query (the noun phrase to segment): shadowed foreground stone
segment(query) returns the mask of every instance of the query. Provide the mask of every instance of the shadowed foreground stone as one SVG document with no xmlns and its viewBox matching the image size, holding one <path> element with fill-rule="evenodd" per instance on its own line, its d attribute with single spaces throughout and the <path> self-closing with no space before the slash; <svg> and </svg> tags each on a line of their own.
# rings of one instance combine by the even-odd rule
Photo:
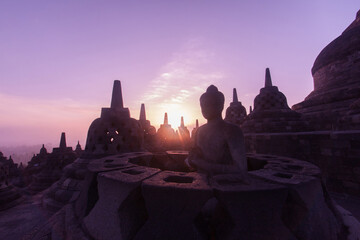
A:
<svg viewBox="0 0 360 240">
<path fill-rule="evenodd" d="M 219 175 L 208 178 L 201 173 L 166 171 L 152 168 L 152 164 L 158 164 L 149 153 L 129 153 L 120 155 L 109 156 L 101 159 L 95 159 L 88 165 L 90 178 L 85 180 L 86 184 L 81 189 L 80 197 L 57 213 L 50 222 L 48 230 L 42 228 L 43 234 L 59 235 L 62 237 L 53 239 L 128 239 L 301 239 L 307 240 L 318 239 L 357 239 L 347 237 L 356 235 L 359 231 L 352 227 L 359 223 L 346 213 L 342 212 L 334 205 L 322 183 L 319 169 L 310 163 L 294 159 L 268 155 L 248 154 L 247 163 L 250 177 L 246 180 L 234 174 Z M 136 166 L 136 163 L 147 163 L 148 166 Z M 79 206 L 83 206 L 81 211 L 76 210 Z M 115 164 L 104 169 L 110 163 Z"/>
<path fill-rule="evenodd" d="M 147 216 L 144 201 L 142 198 L 140 187 L 143 180 L 155 174 L 160 171 L 159 169 L 149 168 L 139 166 L 125 169 L 102 173 L 98 177 L 98 183 L 99 199 L 93 209 L 88 216 L 84 218 L 84 224 L 88 232 L 96 239 L 132 239 L 135 234 L 141 226 L 146 220 Z M 107 232 L 103 230 L 107 228 Z"/>
<path fill-rule="evenodd" d="M 215 225 L 217 239 L 237 239 L 240 235 L 242 239 L 296 239 L 289 229 L 284 224 L 281 217 L 281 213 L 287 197 L 288 191 L 286 187 L 278 184 L 270 183 L 253 178 L 248 179 L 249 184 L 244 183 L 237 175 L 219 175 L 211 179 L 211 185 L 214 189 L 214 193 L 218 200 L 218 204 L 222 206 L 229 213 L 233 227 L 227 231 L 226 226 Z"/>
<path fill-rule="evenodd" d="M 144 197 L 147 211 L 149 216 L 148 220 L 138 233 L 134 239 L 202 239 L 201 233 L 196 229 L 195 222 L 195 218 L 200 212 L 203 206 L 208 199 L 212 197 L 212 192 L 207 183 L 205 175 L 201 175 L 197 173 L 184 173 L 164 171 L 144 181 L 142 185 L 142 193 Z"/>
<path fill-rule="evenodd" d="M 8 177 L 8 171 L 4 163 L 0 162 L 0 211 L 10 208 L 20 203 L 23 199 L 21 195 L 17 189 L 9 182 Z"/>
</svg>

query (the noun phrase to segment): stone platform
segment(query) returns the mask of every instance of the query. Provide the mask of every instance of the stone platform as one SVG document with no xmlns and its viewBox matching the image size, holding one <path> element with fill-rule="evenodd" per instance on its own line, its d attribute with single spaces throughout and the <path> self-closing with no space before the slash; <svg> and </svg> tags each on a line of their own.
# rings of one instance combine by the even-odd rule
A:
<svg viewBox="0 0 360 240">
<path fill-rule="evenodd" d="M 236 175 L 219 175 L 211 177 L 194 172 L 159 169 L 165 165 L 159 165 L 160 159 L 183 159 L 187 152 L 170 152 L 162 154 L 143 153 L 139 152 L 111 156 L 93 160 L 88 163 L 88 172 L 83 181 L 79 197 L 56 214 L 51 221 L 53 225 L 62 226 L 63 239 L 135 239 L 352 239 L 349 234 L 357 231 L 346 225 L 345 215 L 334 205 L 322 182 L 320 169 L 311 163 L 290 158 L 256 154 L 248 154 L 249 178 L 245 182 Z M 166 165 L 169 169 L 172 165 L 170 160 Z M 62 221 L 62 225 L 56 223 Z"/>
</svg>

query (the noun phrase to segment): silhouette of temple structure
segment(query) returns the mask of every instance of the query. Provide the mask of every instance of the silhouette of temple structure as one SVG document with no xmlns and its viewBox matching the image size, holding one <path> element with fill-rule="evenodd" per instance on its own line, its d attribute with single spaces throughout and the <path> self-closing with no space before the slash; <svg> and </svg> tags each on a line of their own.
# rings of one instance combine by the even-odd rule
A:
<svg viewBox="0 0 360 240">
<path fill-rule="evenodd" d="M 277 86 L 273 86 L 272 82 L 269 68 L 267 67 L 265 77 L 265 84 L 264 88 L 261 88 L 259 95 L 256 96 L 254 100 L 254 108 L 251 112 L 246 118 L 242 125 L 243 131 L 246 132 L 256 133 L 259 132 L 290 132 L 303 131 L 307 130 L 304 123 L 301 119 L 300 114 L 290 109 L 287 103 L 287 99 L 283 93 L 279 91 Z"/>
<path fill-rule="evenodd" d="M 83 151 L 79 142 L 79 140 L 74 151 L 76 153 L 77 157 L 80 157 L 83 152 Z"/>
<path fill-rule="evenodd" d="M 44 145 L 45 144 L 43 144 L 38 154 L 34 155 L 31 159 L 27 164 L 26 168 L 24 170 L 23 176 L 24 180 L 27 185 L 31 183 L 33 179 L 32 175 L 33 176 L 39 173 L 44 167 L 46 163 L 46 161 L 50 153 L 49 154 L 47 150 Z"/>
<path fill-rule="evenodd" d="M 29 163 L 29 168 L 41 167 L 28 189 L 34 193 L 46 189 L 42 195 L 41 205 L 50 212 L 55 213 L 45 226 L 41 226 L 31 233 L 32 239 L 41 239 L 45 237 L 53 239 L 194 239 L 297 239 L 310 240 L 315 239 L 344 240 L 360 234 L 359 223 L 348 213 L 334 203 L 330 197 L 328 190 L 360 195 L 360 119 L 360 10 L 354 22 L 319 54 L 313 66 L 314 89 L 304 101 L 289 108 L 286 97 L 272 82 L 269 69 L 265 72 L 265 84 L 256 97 L 248 115 L 237 96 L 236 89 L 233 90 L 233 100 L 227 108 L 225 122 L 221 116 L 225 96 L 214 86 L 209 86 L 205 99 L 200 99 L 208 108 L 203 113 L 208 123 L 200 127 L 197 119 L 191 137 L 182 117 L 177 133 L 172 129 L 165 112 L 164 122 L 155 134 L 155 129 L 146 118 L 145 105 L 141 105 L 139 120 L 132 119 L 128 108 L 124 108 L 120 81 L 114 81 L 110 108 L 102 108 L 100 118 L 95 119 L 89 127 L 85 150 L 82 154 L 79 142 L 75 151 L 66 145 L 65 133 L 61 135 L 60 145 L 49 155 L 43 145 L 40 151 Z M 21 197 L 8 181 L 7 161 L 0 153 L 0 210 L 13 206 Z M 198 167 L 213 167 L 213 155 L 224 161 L 216 165 L 224 169 L 234 170 L 233 160 L 240 155 L 244 163 L 242 173 L 235 171 L 219 174 L 203 171 L 193 171 L 190 159 L 195 159 Z M 188 153 L 181 141 L 194 144 L 195 134 L 197 142 Z M 240 151 L 246 145 L 247 155 Z M 239 125 L 245 133 L 244 138 Z"/>
<path fill-rule="evenodd" d="M 359 110 L 360 86 L 359 82 L 360 74 L 360 58 L 359 54 L 360 46 L 360 11 L 358 11 L 356 18 L 344 32 L 339 37 L 334 40 L 323 49 L 316 59 L 312 68 L 312 73 L 314 81 L 314 90 L 306 97 L 304 101 L 293 106 L 293 109 L 301 113 L 313 125 L 316 130 L 343 130 L 360 129 Z"/>
<path fill-rule="evenodd" d="M 359 160 L 360 132 L 359 104 L 360 100 L 360 57 L 359 53 L 360 45 L 360 10 L 354 22 L 337 38 L 324 48 L 316 59 L 313 66 L 312 71 L 314 82 L 314 90 L 306 97 L 304 101 L 294 105 L 291 112 L 286 103 L 286 98 L 281 94 L 277 93 L 278 98 L 272 97 L 278 90 L 271 86 L 270 73 L 268 76 L 264 87 L 254 101 L 254 109 L 242 125 L 245 135 L 248 152 L 269 154 L 293 157 L 314 163 L 322 169 L 324 178 L 329 189 L 333 191 L 360 195 L 360 164 Z M 306 128 L 302 128 L 301 120 L 305 123 Z"/>
<path fill-rule="evenodd" d="M 345 216 L 332 202 L 322 183 L 321 172 L 319 168 L 308 162 L 286 157 L 253 153 L 247 154 L 247 162 L 249 178 L 247 184 L 236 174 L 217 175 L 213 176 L 198 172 L 193 172 L 183 163 L 187 153 L 183 151 L 170 151 L 153 153 L 142 151 L 135 152 L 130 147 L 125 151 L 113 153 L 102 150 L 100 156 L 97 149 L 105 144 L 98 141 L 93 152 L 90 138 L 107 136 L 107 131 L 97 133 L 98 130 L 108 130 L 112 125 L 119 132 L 123 131 L 115 121 L 113 125 L 106 114 L 113 110 L 105 110 L 106 113 L 92 123 L 89 129 L 87 153 L 65 168 L 62 177 L 45 192 L 42 201 L 44 208 L 58 213 L 42 229 L 34 234 L 34 239 L 45 234 L 56 234 L 60 239 L 70 235 L 75 239 L 146 239 L 150 238 L 169 239 L 222 239 L 224 235 L 231 239 L 235 239 L 240 236 L 244 239 L 346 239 L 346 229 L 351 226 L 346 225 Z M 177 137 L 168 122 L 166 113 L 163 123 L 157 133 L 168 141 L 167 134 Z M 126 111 L 120 110 L 118 115 L 126 115 L 114 119 L 126 121 L 132 121 Z M 246 137 L 249 143 L 254 138 L 249 132 Z M 182 120 L 179 132 L 187 128 Z M 254 112 L 261 111 L 256 100 Z M 208 141 L 217 141 L 216 135 Z M 135 128 L 141 130 L 140 122 Z M 269 138 L 269 133 L 264 132 L 263 135 Z M 230 127 L 237 127 L 232 124 L 226 123 Z M 126 129 L 129 125 L 120 126 Z M 255 133 L 261 137 L 263 133 Z M 53 225 L 58 227 L 53 231 Z"/>
<path fill-rule="evenodd" d="M 156 147 L 156 131 L 155 127 L 151 125 L 149 120 L 146 119 L 146 117 L 145 104 L 141 104 L 140 114 L 139 119 L 139 123 L 140 123 L 144 138 L 144 142 L 146 150 L 147 149 L 155 149 Z"/>
<path fill-rule="evenodd" d="M 156 135 L 159 146 L 160 149 L 165 150 L 169 150 L 169 149 L 178 147 L 179 142 L 178 140 L 178 136 L 175 131 L 168 122 L 168 116 L 166 112 L 164 115 L 164 120 L 163 124 L 161 124 L 158 130 Z"/>
<path fill-rule="evenodd" d="M 178 136 L 181 145 L 183 149 L 189 149 L 190 139 L 190 133 L 188 129 L 187 128 L 184 123 L 184 119 L 182 115 L 181 118 L 181 122 L 179 127 L 178 128 Z"/>
<path fill-rule="evenodd" d="M 86 181 L 87 167 L 90 162 L 99 158 L 123 153 L 144 151 L 144 127 L 151 127 L 146 120 L 145 106 L 140 114 L 141 122 L 130 117 L 129 109 L 123 107 L 123 102 L 121 84 L 119 80 L 115 80 L 113 86 L 111 103 L 110 108 L 102 108 L 100 118 L 95 119 L 89 127 L 85 150 L 81 156 L 73 163 L 68 165 L 64 170 L 60 180 L 55 183 L 44 193 L 43 206 L 50 211 L 56 212 L 68 203 L 77 199 L 82 187 L 86 186 L 92 182 Z M 111 160 L 108 165 L 111 169 Z M 114 164 L 115 168 L 121 166 Z"/>
<path fill-rule="evenodd" d="M 76 152 L 73 151 L 72 147 L 68 147 L 66 143 L 66 137 L 64 131 L 61 135 L 59 147 L 53 148 L 52 153 L 48 154 L 46 149 L 43 144 L 39 154 L 32 159 L 29 163 L 26 171 L 28 171 L 27 176 L 30 175 L 31 179 L 26 180 L 31 183 L 28 187 L 29 191 L 34 194 L 44 190 L 51 186 L 55 182 L 61 177 L 63 168 L 67 165 L 71 163 L 75 160 L 77 156 Z M 33 173 L 32 175 L 28 173 Z"/>
<path fill-rule="evenodd" d="M 10 155 L 9 159 L 8 159 L 4 156 L 2 152 L 0 152 L 0 211 L 2 211 L 17 205 L 22 202 L 23 199 L 18 189 L 13 186 L 12 181 L 14 177 L 18 176 L 19 172 L 17 165 L 16 163 L 15 165 Z"/>
<path fill-rule="evenodd" d="M 238 98 L 236 88 L 234 88 L 233 91 L 233 100 L 230 104 L 230 105 L 226 110 L 225 121 L 238 125 L 241 125 L 245 119 L 245 118 L 247 115 L 245 107 L 243 106 L 241 102 L 238 101 Z"/>
<path fill-rule="evenodd" d="M 122 95 L 121 84 L 119 80 L 115 80 L 114 83 L 110 108 L 102 108 L 101 117 L 93 121 L 89 129 L 85 150 L 85 154 L 88 156 L 103 155 L 107 155 L 125 152 L 134 152 L 143 150 L 143 131 L 139 122 L 136 120 L 130 117 L 130 113 L 128 108 L 124 108 Z"/>
<path fill-rule="evenodd" d="M 8 159 L 2 154 L 4 153 L 0 152 L 0 163 L 2 163 L 2 166 L 7 169 L 7 173 L 9 178 L 12 178 L 18 176 L 19 174 L 18 164 L 15 164 L 11 156 L 10 155 Z"/>
</svg>

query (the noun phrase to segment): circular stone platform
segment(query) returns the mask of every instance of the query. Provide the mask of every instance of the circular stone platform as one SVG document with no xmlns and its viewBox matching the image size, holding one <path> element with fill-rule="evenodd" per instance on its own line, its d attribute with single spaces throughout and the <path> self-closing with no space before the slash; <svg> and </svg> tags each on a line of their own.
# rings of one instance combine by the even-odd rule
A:
<svg viewBox="0 0 360 240">
<path fill-rule="evenodd" d="M 249 178 L 245 183 L 237 175 L 229 174 L 210 177 L 196 172 L 184 171 L 185 166 L 181 164 L 188 154 L 182 151 L 155 154 L 143 152 L 115 155 L 93 160 L 88 163 L 88 173 L 83 181 L 80 195 L 71 207 L 62 208 L 70 219 L 77 219 L 77 230 L 89 238 L 100 239 L 335 239 L 347 239 L 347 231 L 340 214 L 328 195 L 322 183 L 319 168 L 307 162 L 289 158 L 265 155 L 247 154 Z M 73 233 L 74 227 L 69 228 Z"/>
</svg>

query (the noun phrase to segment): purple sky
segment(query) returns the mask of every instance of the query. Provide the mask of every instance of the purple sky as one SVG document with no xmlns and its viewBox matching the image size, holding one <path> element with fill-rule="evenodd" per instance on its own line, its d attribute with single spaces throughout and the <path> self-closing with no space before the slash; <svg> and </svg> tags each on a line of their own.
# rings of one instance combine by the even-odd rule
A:
<svg viewBox="0 0 360 240">
<path fill-rule="evenodd" d="M 325 46 L 334 39 L 353 21 L 360 6 L 359 0 L 327 1 L 314 0 L 292 1 L 287 0 L 277 1 L 159 1 L 47 1 L 32 1 L 2 0 L 0 5 L 0 146 L 7 145 L 50 143 L 58 145 L 61 132 L 66 131 L 68 144 L 74 147 L 78 139 L 84 148 L 88 128 L 91 122 L 100 115 L 100 108 L 109 106 L 113 81 L 118 78 L 122 83 L 125 106 L 130 108 L 131 116 L 138 119 L 140 103 L 145 102 L 148 118 L 157 129 L 162 121 L 164 112 L 168 111 L 170 123 L 176 128 L 180 123 L 180 116 L 184 115 L 185 123 L 191 129 L 197 117 L 202 125 L 205 121 L 201 116 L 198 99 L 208 85 L 215 84 L 226 96 L 226 108 L 231 100 L 233 87 L 237 88 L 239 100 L 248 109 L 264 83 L 265 68 L 270 67 L 273 83 L 286 95 L 290 106 L 303 100 L 314 87 L 310 71 L 316 57 Z"/>
</svg>

